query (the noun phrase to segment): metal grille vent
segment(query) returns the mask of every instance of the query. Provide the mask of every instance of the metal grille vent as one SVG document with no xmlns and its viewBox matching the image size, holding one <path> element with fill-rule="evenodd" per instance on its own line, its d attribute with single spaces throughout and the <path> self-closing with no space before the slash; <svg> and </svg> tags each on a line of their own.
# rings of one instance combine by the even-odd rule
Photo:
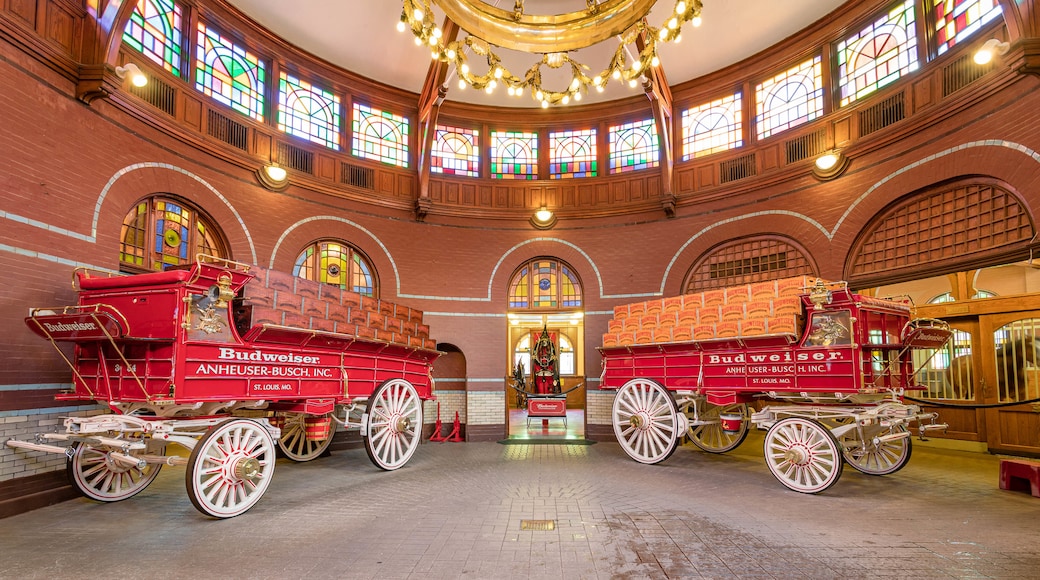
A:
<svg viewBox="0 0 1040 580">
<path fill-rule="evenodd" d="M 754 153 L 739 158 L 720 163 L 720 183 L 725 183 L 746 178 L 756 175 L 757 172 Z"/>
<path fill-rule="evenodd" d="M 277 149 L 278 163 L 283 166 L 289 168 L 302 172 L 313 174 L 314 160 L 314 154 L 296 146 L 285 143 L 278 143 Z"/>
<path fill-rule="evenodd" d="M 366 189 L 374 189 L 374 170 L 345 163 L 341 163 L 341 183 Z"/>
<path fill-rule="evenodd" d="M 864 136 L 902 120 L 905 118 L 905 98 L 903 93 L 898 93 L 864 110 L 859 113 L 860 135 Z"/>
<path fill-rule="evenodd" d="M 129 92 L 144 101 L 163 112 L 172 117 L 176 116 L 175 115 L 176 91 L 169 85 L 154 76 L 152 76 L 144 87 L 138 87 L 129 82 Z"/>
<path fill-rule="evenodd" d="M 992 64 L 988 66 L 980 66 L 974 63 L 971 55 L 964 55 L 949 64 L 943 68 L 943 98 L 969 85 L 983 76 L 993 68 Z"/>
<path fill-rule="evenodd" d="M 787 268 L 787 256 L 786 252 L 771 254 L 718 263 L 710 265 L 710 278 L 713 279 L 747 275 L 771 271 L 781 270 Z"/>
<path fill-rule="evenodd" d="M 826 150 L 826 134 L 825 130 L 821 130 L 790 140 L 785 143 L 786 162 L 789 164 L 809 158 L 818 156 Z"/>
<path fill-rule="evenodd" d="M 556 524 L 555 520 L 521 520 L 521 530 L 540 531 L 550 531 L 555 530 Z"/>
<path fill-rule="evenodd" d="M 208 111 L 207 133 L 211 136 L 242 150 L 248 151 L 248 128 L 241 124 L 212 110 Z"/>
</svg>

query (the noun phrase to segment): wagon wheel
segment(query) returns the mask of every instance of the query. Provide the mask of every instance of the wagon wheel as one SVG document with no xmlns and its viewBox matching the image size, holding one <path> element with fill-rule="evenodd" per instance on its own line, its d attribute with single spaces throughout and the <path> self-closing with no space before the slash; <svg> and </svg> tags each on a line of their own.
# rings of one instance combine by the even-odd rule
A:
<svg viewBox="0 0 1040 580">
<path fill-rule="evenodd" d="M 780 420 L 769 429 L 765 437 L 764 452 L 766 463 L 773 475 L 788 488 L 803 493 L 819 493 L 831 487 L 841 476 L 843 465 L 839 444 L 828 430 L 816 421 L 795 417 Z"/>
<path fill-rule="evenodd" d="M 363 422 L 367 426 L 361 430 L 365 440 L 365 449 L 371 461 L 380 468 L 386 470 L 395 470 L 407 463 L 417 447 L 420 440 L 422 421 L 422 403 L 415 389 L 408 381 L 401 379 L 392 379 L 379 386 L 369 400 Z"/>
<path fill-rule="evenodd" d="M 712 453 L 724 453 L 732 450 L 739 446 L 745 439 L 749 431 L 748 413 L 746 403 L 718 406 L 706 402 L 704 408 L 698 417 L 703 421 L 712 421 L 712 423 L 704 425 L 690 425 L 687 434 L 691 441 L 702 450 Z M 724 431 L 718 417 L 724 413 L 741 415 L 743 419 L 737 432 L 731 433 Z"/>
<path fill-rule="evenodd" d="M 907 429 L 901 426 L 895 429 L 875 425 L 864 427 L 863 433 L 864 439 L 860 440 L 858 433 L 854 431 L 849 432 L 839 440 L 843 447 L 843 456 L 849 465 L 864 474 L 878 476 L 892 474 L 903 468 L 910 459 L 912 451 L 912 444 L 909 437 L 881 442 L 877 445 L 872 442 L 875 437 L 892 432 L 904 433 Z"/>
<path fill-rule="evenodd" d="M 275 444 L 268 430 L 254 420 L 236 418 L 226 420 L 210 429 L 195 446 L 190 455 L 186 472 L 186 484 L 189 497 L 194 506 L 202 513 L 217 518 L 229 518 L 242 514 L 258 502 L 269 486 L 275 467 Z"/>
<path fill-rule="evenodd" d="M 288 413 L 284 415 L 285 420 L 281 436 L 277 442 L 279 447 L 288 459 L 298 462 L 304 462 L 312 460 L 318 457 L 328 449 L 333 439 L 334 429 L 330 431 L 326 439 L 318 441 L 306 438 L 305 419 L 307 415 L 300 413 Z"/>
<path fill-rule="evenodd" d="M 615 435 L 622 447 L 629 456 L 640 463 L 655 464 L 667 459 L 674 451 L 677 446 L 678 439 L 686 430 L 685 416 L 680 420 L 680 414 L 673 396 L 661 385 L 649 379 L 633 379 L 624 384 L 617 392 L 612 407 L 612 421 Z"/>
<path fill-rule="evenodd" d="M 130 498 L 146 488 L 157 476 L 161 468 L 161 464 L 148 463 L 143 468 L 118 461 L 111 456 L 112 449 L 97 448 L 75 442 L 74 451 L 66 464 L 66 471 L 70 482 L 85 496 L 98 501 L 113 502 Z"/>
</svg>

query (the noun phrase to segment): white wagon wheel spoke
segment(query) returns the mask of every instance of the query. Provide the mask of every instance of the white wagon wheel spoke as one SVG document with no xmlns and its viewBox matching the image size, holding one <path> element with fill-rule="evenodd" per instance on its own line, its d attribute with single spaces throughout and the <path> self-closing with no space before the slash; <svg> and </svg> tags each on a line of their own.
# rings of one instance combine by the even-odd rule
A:
<svg viewBox="0 0 1040 580">
<path fill-rule="evenodd" d="M 161 469 L 161 465 L 149 463 L 142 467 L 122 462 L 111 457 L 112 450 L 76 443 L 72 457 L 67 461 L 66 472 L 71 483 L 85 496 L 98 501 L 113 502 L 130 498 L 144 489 L 153 481 Z"/>
<path fill-rule="evenodd" d="M 651 464 L 660 462 L 670 456 L 677 446 L 678 409 L 671 393 L 655 382 L 645 379 L 633 379 L 621 387 L 615 397 L 612 412 L 612 422 L 617 439 L 626 453 L 636 461 Z"/>
<path fill-rule="evenodd" d="M 843 463 L 841 457 L 840 446 L 828 430 L 817 422 L 807 419 L 793 417 L 780 420 L 771 427 L 765 436 L 764 453 L 767 465 L 775 477 L 788 488 L 803 493 L 819 493 L 829 488 L 840 478 Z"/>
<path fill-rule="evenodd" d="M 422 410 L 421 401 L 415 388 L 407 381 L 400 379 L 391 379 L 376 389 L 369 400 L 367 411 L 367 433 L 362 433 L 365 437 L 365 449 L 371 461 L 383 470 L 395 470 L 404 465 L 412 456 L 419 443 L 422 424 Z"/>
<path fill-rule="evenodd" d="M 201 438 L 192 451 L 186 472 L 186 484 L 189 496 L 194 506 L 201 512 L 216 518 L 230 518 L 245 512 L 258 502 L 269 486 L 274 469 L 274 441 L 265 427 L 255 421 L 247 419 L 230 419 L 213 427 Z"/>
</svg>

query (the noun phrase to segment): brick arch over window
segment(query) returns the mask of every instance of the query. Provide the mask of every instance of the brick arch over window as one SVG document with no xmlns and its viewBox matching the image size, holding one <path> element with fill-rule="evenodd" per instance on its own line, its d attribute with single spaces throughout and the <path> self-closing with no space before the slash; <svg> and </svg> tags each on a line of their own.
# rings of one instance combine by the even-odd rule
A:
<svg viewBox="0 0 1040 580">
<path fill-rule="evenodd" d="M 556 258 L 540 257 L 526 262 L 515 271 L 509 284 L 509 310 L 560 310 L 580 308 L 583 306 L 583 295 L 581 282 L 570 265 Z"/>
<path fill-rule="evenodd" d="M 803 275 L 815 275 L 818 270 L 806 251 L 794 241 L 779 235 L 762 235 L 752 238 L 747 238 L 726 242 L 710 250 L 694 263 L 683 284 L 683 293 L 691 293 L 709 289 Z"/>
<path fill-rule="evenodd" d="M 120 235 L 120 269 L 129 272 L 157 271 L 193 263 L 198 255 L 206 255 L 221 258 L 231 258 L 225 238 L 215 222 L 203 210 L 188 202 L 170 195 L 156 195 L 144 199 L 135 204 L 124 217 Z"/>
<path fill-rule="evenodd" d="M 850 252 L 845 271 L 847 280 L 861 286 L 882 282 L 906 280 L 968 268 L 982 267 L 1002 260 L 1024 256 L 1035 231 L 1030 212 L 1006 183 L 975 177 L 931 186 L 897 201 L 881 212 L 864 228 Z"/>
</svg>

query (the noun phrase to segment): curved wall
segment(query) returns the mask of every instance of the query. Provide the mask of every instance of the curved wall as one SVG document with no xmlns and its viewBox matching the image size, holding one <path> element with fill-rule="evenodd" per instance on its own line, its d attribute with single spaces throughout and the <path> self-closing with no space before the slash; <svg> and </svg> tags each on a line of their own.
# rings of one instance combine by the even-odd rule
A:
<svg viewBox="0 0 1040 580">
<path fill-rule="evenodd" d="M 49 31 L 47 22 L 26 23 L 10 6 L 0 14 L 0 200 L 0 267 L 8 279 L 0 288 L 0 314 L 7 330 L 0 365 L 0 416 L 4 437 L 53 428 L 63 414 L 98 412 L 94 407 L 63 406 L 51 398 L 70 378 L 60 358 L 21 324 L 28 308 L 71 302 L 70 273 L 77 266 L 117 270 L 120 224 L 128 209 L 142 197 L 159 193 L 175 194 L 201 207 L 220 225 L 234 259 L 290 271 L 297 251 L 318 237 L 340 237 L 363 250 L 379 273 L 382 298 L 424 310 L 434 339 L 455 346 L 465 361 L 466 397 L 455 399 L 471 440 L 501 438 L 505 431 L 506 286 L 516 265 L 538 256 L 553 256 L 570 264 L 581 278 L 585 294 L 585 371 L 594 390 L 601 367 L 597 347 L 615 305 L 680 293 L 688 270 L 711 250 L 730 241 L 766 233 L 794 240 L 826 279 L 840 279 L 854 273 L 854 252 L 872 224 L 898 201 L 948 181 L 992 180 L 1004 184 L 1028 215 L 1032 232 L 1040 202 L 1040 81 L 1034 74 L 1034 4 L 1005 7 L 1010 33 L 1019 35 L 1012 54 L 991 72 L 948 96 L 938 87 L 944 66 L 967 54 L 958 50 L 862 103 L 864 109 L 898 94 L 909 106 L 907 119 L 869 135 L 860 135 L 860 108 L 831 113 L 814 125 L 741 151 L 676 165 L 673 184 L 678 198 L 674 217 L 666 218 L 653 185 L 662 175 L 651 170 L 635 177 L 593 179 L 589 184 L 541 182 L 517 187 L 476 180 L 472 207 L 463 207 L 465 182 L 433 181 L 444 192 L 422 222 L 414 215 L 417 181 L 413 171 L 381 168 L 362 160 L 355 163 L 378 170 L 378 193 L 335 185 L 337 158 L 328 157 L 332 179 L 294 174 L 291 187 L 277 193 L 259 186 L 253 173 L 278 136 L 268 128 L 250 126 L 251 151 L 232 150 L 185 123 L 206 105 L 200 95 L 181 91 L 174 116 L 166 116 L 114 85 L 110 98 L 82 102 L 86 66 L 67 65 L 104 50 L 68 47 L 34 30 Z M 805 160 L 787 164 L 780 153 L 789 139 L 821 130 L 836 144 L 847 143 L 852 165 L 838 180 L 818 181 Z M 17 454 L 0 448 L 0 503 L 27 485 L 56 488 L 63 458 Z M 640 96 L 607 109 L 592 106 L 524 120 L 539 129 L 606 115 L 616 121 L 649 110 Z M 753 60 L 756 72 L 801 55 L 801 43 L 832 39 L 841 26 L 829 19 Z M 1029 252 L 1028 239 L 946 261 L 944 268 L 994 263 Z M 561 221 L 550 231 L 533 230 L 526 218 L 551 189 L 561 204 Z M 729 184 L 715 183 L 721 162 L 753 153 L 758 174 Z M 589 391 L 588 436 L 608 437 L 609 396 Z M 441 118 L 479 122 L 483 133 L 503 112 L 447 104 Z M 381 99 L 414 114 L 416 96 L 357 80 Z M 862 283 L 911 278 L 934 269 L 934 264 L 914 262 L 887 270 L 883 278 L 864 277 Z M 749 83 L 748 62 L 705 78 L 714 87 Z M 675 88 L 676 110 L 709 95 L 710 89 L 696 83 Z M 37 14 L 68 7 L 66 2 L 41 0 Z M 77 37 L 85 47 L 99 32 L 88 27 Z M 216 16 L 231 19 L 222 3 L 213 3 Z M 292 54 L 292 49 L 272 38 L 274 49 Z M 91 21 L 85 11 L 69 23 Z M 851 14 L 863 15 L 867 8 L 850 7 Z"/>
</svg>

